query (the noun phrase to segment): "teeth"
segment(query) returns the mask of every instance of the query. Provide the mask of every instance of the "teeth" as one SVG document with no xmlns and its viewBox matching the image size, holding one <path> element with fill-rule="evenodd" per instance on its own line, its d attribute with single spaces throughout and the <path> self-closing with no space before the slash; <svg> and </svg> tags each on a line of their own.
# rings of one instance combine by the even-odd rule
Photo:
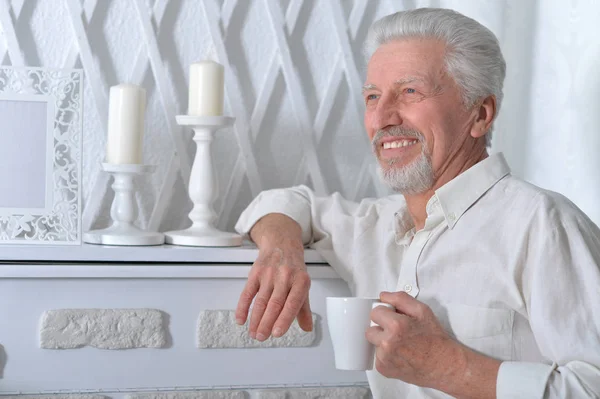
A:
<svg viewBox="0 0 600 399">
<path fill-rule="evenodd" d="M 397 140 L 399 141 L 387 142 L 383 144 L 383 149 L 392 149 L 410 146 L 415 144 L 419 141 L 417 140 Z"/>
</svg>

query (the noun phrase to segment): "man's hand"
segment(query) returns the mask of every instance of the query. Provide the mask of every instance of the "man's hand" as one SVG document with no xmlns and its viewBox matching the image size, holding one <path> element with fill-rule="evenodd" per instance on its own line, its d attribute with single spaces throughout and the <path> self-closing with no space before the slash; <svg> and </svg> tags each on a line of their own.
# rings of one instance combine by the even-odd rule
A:
<svg viewBox="0 0 600 399">
<path fill-rule="evenodd" d="M 239 300 L 236 312 L 236 320 L 238 324 L 244 324 L 247 319 L 251 303 L 254 300 L 249 326 L 250 337 L 263 341 L 267 339 L 271 334 L 275 337 L 280 337 L 287 331 L 297 316 L 300 328 L 306 331 L 312 331 L 312 315 L 309 302 L 310 279 L 304 261 L 304 249 L 301 238 L 301 232 L 298 224 L 286 216 L 278 214 L 270 214 L 261 219 L 252 230 L 251 235 L 259 248 L 259 255 L 250 272 L 248 280 Z"/>
<path fill-rule="evenodd" d="M 495 397 L 495 383 L 500 362 L 476 353 L 453 339 L 443 328 L 429 307 L 404 292 L 390 293 L 382 292 L 380 296 L 381 301 L 393 305 L 397 311 L 384 307 L 376 307 L 371 313 L 372 320 L 380 326 L 369 327 L 366 333 L 367 339 L 376 346 L 376 369 L 383 375 L 389 378 L 396 378 L 415 385 L 437 389 L 458 397 L 473 397 L 480 398 Z"/>
</svg>

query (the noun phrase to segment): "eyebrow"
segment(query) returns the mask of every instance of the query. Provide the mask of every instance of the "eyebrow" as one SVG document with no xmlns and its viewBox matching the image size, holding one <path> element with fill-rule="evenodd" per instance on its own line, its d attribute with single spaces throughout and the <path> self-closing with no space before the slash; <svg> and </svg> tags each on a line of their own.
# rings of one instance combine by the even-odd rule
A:
<svg viewBox="0 0 600 399">
<path fill-rule="evenodd" d="M 365 91 L 372 90 L 377 88 L 376 85 L 372 84 L 365 84 L 362 88 L 362 92 L 364 93 Z"/>
<path fill-rule="evenodd" d="M 398 80 L 394 82 L 394 85 L 400 85 L 415 82 L 427 83 L 426 82 L 423 78 L 410 76 L 410 77 L 403 78 Z M 362 87 L 362 91 L 363 93 L 366 91 L 377 89 L 377 86 L 373 84 L 366 84 Z"/>
<path fill-rule="evenodd" d="M 426 83 L 425 79 L 418 77 L 407 77 L 396 81 L 395 84 L 396 85 L 400 85 L 409 83 L 416 82 Z"/>
</svg>

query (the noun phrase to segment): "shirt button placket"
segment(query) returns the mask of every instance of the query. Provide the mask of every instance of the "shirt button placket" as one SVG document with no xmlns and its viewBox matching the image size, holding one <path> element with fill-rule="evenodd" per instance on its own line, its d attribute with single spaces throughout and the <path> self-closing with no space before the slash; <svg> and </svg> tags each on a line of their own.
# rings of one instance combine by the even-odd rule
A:
<svg viewBox="0 0 600 399">
<path fill-rule="evenodd" d="M 416 233 L 406 253 L 406 257 L 403 264 L 400 278 L 396 287 L 396 291 L 403 291 L 415 298 L 418 294 L 419 290 L 416 279 L 417 265 L 420 253 L 427 241 L 431 232 L 422 230 Z"/>
</svg>

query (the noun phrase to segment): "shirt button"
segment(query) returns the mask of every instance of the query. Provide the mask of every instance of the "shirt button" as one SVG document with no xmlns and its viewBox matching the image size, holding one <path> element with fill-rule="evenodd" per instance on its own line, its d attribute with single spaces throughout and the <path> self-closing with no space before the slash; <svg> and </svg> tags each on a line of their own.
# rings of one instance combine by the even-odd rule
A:
<svg viewBox="0 0 600 399">
<path fill-rule="evenodd" d="M 404 287 L 404 291 L 408 293 L 410 293 L 412 289 L 412 286 L 410 284 L 406 284 Z"/>
<path fill-rule="evenodd" d="M 448 219 L 452 222 L 454 222 L 456 219 L 456 215 L 454 213 L 450 213 L 448 216 Z"/>
</svg>

